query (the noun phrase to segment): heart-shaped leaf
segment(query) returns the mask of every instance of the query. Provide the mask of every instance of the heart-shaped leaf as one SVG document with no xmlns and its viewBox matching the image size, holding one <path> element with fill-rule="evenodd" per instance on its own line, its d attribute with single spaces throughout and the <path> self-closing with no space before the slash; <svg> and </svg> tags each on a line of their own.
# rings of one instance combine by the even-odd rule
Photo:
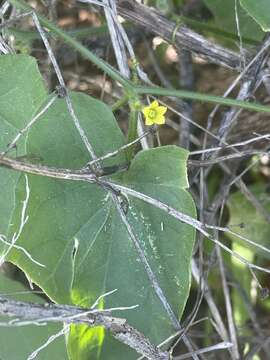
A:
<svg viewBox="0 0 270 360">
<path fill-rule="evenodd" d="M 240 0 L 240 4 L 255 21 L 260 25 L 262 29 L 266 32 L 270 30 L 270 4 L 269 0 Z"/>
<path fill-rule="evenodd" d="M 9 255 L 9 260 L 16 264 L 57 303 L 72 303 L 88 308 L 100 295 L 117 288 L 115 293 L 103 299 L 99 305 L 104 308 L 139 305 L 136 309 L 120 311 L 115 315 L 124 317 L 153 341 L 156 345 L 176 331 L 154 290 L 138 254 L 108 190 L 86 182 L 59 180 L 29 174 L 27 179 L 23 176 L 14 184 L 15 202 L 9 213 L 9 222 L 8 240 L 19 229 L 23 204 L 26 194 L 26 183 L 29 188 L 29 198 L 26 208 L 28 219 L 21 232 L 16 244 L 22 246 L 37 261 L 45 267 L 33 262 L 22 250 L 13 248 Z M 193 228 L 176 220 L 161 210 L 142 201 L 122 194 L 127 219 L 170 305 L 176 316 L 181 316 L 189 293 L 190 281 L 190 263 L 195 233 Z M 193 201 L 186 189 L 188 187 L 186 169 L 187 151 L 174 146 L 169 146 L 140 152 L 134 159 L 128 171 L 111 176 L 108 180 L 144 193 L 194 217 L 195 209 Z M 64 99 L 58 99 L 31 129 L 27 139 L 27 153 L 33 154 L 46 165 L 62 168 L 81 169 L 89 160 L 89 155 L 68 112 Z M 122 146 L 125 142 L 112 113 L 107 106 L 99 101 L 80 93 L 73 93 L 71 97 L 76 114 L 97 155 L 103 155 Z M 73 326 L 69 338 L 68 347 L 70 358 L 89 359 L 99 358 L 103 359 L 136 358 L 136 353 L 110 337 L 100 328 L 91 329 L 79 326 Z M 125 153 L 120 153 L 115 157 L 104 161 L 102 165 L 111 167 L 126 164 Z"/>
</svg>

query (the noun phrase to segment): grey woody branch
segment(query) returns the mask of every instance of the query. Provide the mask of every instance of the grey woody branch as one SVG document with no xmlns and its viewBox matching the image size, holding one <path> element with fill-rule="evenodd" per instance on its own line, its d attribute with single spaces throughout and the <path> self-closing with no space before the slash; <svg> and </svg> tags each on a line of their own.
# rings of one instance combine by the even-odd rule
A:
<svg viewBox="0 0 270 360">
<path fill-rule="evenodd" d="M 85 170 L 74 170 L 57 168 L 44 166 L 39 164 L 34 164 L 5 156 L 0 156 L 0 166 L 4 166 L 17 171 L 21 171 L 26 173 L 44 176 L 54 178 L 65 180 L 75 180 L 92 182 L 96 182 L 96 175 L 88 170 L 84 171 Z"/>
<path fill-rule="evenodd" d="M 109 311 L 91 310 L 87 311 L 87 309 L 73 306 L 64 305 L 46 304 L 42 305 L 33 303 L 23 302 L 12 300 L 4 297 L 0 297 L 0 314 L 10 317 L 14 317 L 21 319 L 11 322 L 10 326 L 30 324 L 53 322 L 64 322 L 67 324 L 84 324 L 90 327 L 102 326 L 111 332 L 114 338 L 132 348 L 138 353 L 152 360 L 168 360 L 169 356 L 168 352 L 164 352 L 154 345 L 139 331 L 127 323 L 126 319 L 111 316 Z"/>
<path fill-rule="evenodd" d="M 144 28 L 150 32 L 159 36 L 169 42 L 173 42 L 177 48 L 183 48 L 191 51 L 203 57 L 213 63 L 234 69 L 239 70 L 241 62 L 240 56 L 237 53 L 223 47 L 212 42 L 190 29 L 184 25 L 178 25 L 174 22 L 169 20 L 156 10 L 152 8 L 142 5 L 133 0 L 117 0 L 117 8 L 120 15 L 126 19 Z"/>
</svg>

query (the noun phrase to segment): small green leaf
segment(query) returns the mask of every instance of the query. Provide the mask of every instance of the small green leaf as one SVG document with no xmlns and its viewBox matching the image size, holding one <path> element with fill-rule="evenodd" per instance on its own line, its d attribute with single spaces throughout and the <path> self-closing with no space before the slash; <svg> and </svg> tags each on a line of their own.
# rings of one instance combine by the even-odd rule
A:
<svg viewBox="0 0 270 360">
<path fill-rule="evenodd" d="M 0 327 L 0 360 L 19 360 L 28 358 L 29 355 L 45 343 L 53 335 L 58 333 L 62 329 L 61 325 L 50 322 L 41 326 L 34 325 L 20 326 Z M 8 297 L 14 300 L 41 304 L 46 302 L 42 298 L 28 291 L 22 284 L 8 278 L 0 271 L 0 295 Z M 42 360 L 60 359 L 63 360 L 68 359 L 66 349 L 64 336 L 62 336 L 52 342 L 44 349 L 40 351 L 35 359 Z M 12 318 L 0 316 L 0 322 L 8 322 Z"/>
<path fill-rule="evenodd" d="M 237 27 L 235 9 L 235 0 L 203 0 L 205 4 L 210 10 L 213 14 L 217 25 L 225 30 L 232 32 L 238 35 L 237 32 Z M 250 38 L 256 40 L 261 40 L 264 35 L 257 23 L 242 9 L 238 5 L 238 19 L 240 28 L 240 32 L 241 36 Z M 258 1 L 250 0 L 250 1 L 257 5 Z"/>
<path fill-rule="evenodd" d="M 236 192 L 230 196 L 228 203 L 230 217 L 229 226 L 237 233 L 253 241 L 270 249 L 270 225 L 260 212 L 255 209 L 251 202 L 250 203 L 241 192 Z M 249 188 L 251 191 L 257 198 L 268 212 L 270 211 L 270 198 L 268 186 L 261 184 L 257 184 Z M 229 234 L 228 235 L 234 242 L 238 242 L 244 246 L 250 249 L 255 253 L 266 258 L 270 259 L 270 254 L 240 239 L 236 236 Z"/>
<path fill-rule="evenodd" d="M 230 196 L 228 204 L 230 218 L 228 226 L 235 232 L 258 244 L 270 249 L 270 227 L 269 223 L 264 217 L 239 190 Z M 270 258 L 270 253 L 250 244 L 236 236 L 231 234 L 226 234 L 232 241 L 232 250 L 239 254 L 248 261 L 252 263 L 256 263 Z M 250 301 L 252 301 L 251 295 L 252 285 L 252 275 L 247 269 L 246 265 L 235 257 L 231 256 L 231 270 L 234 277 L 241 285 L 242 290 Z M 243 299 L 237 288 L 232 290 L 232 299 L 234 319 L 237 326 L 242 327 L 245 334 L 249 333 L 249 327 L 244 327 L 245 323 L 250 319 L 250 313 L 249 308 L 243 305 Z M 269 187 L 264 184 L 259 183 L 248 188 L 260 202 L 266 211 L 270 212 L 270 202 Z"/>
<path fill-rule="evenodd" d="M 270 4 L 269 0 L 240 0 L 240 4 L 255 21 L 260 25 L 262 29 L 266 32 L 270 30 Z"/>
<path fill-rule="evenodd" d="M 172 0 L 156 0 L 156 7 L 157 9 L 165 14 L 169 14 L 171 13 L 173 9 L 173 5 Z"/>
<path fill-rule="evenodd" d="M 251 301 L 252 279 L 251 273 L 247 269 L 246 265 L 235 257 L 231 255 L 231 262 L 230 266 L 234 279 L 238 281 L 241 286 L 241 291 L 245 292 L 245 296 Z M 238 287 L 232 289 L 231 295 L 232 297 L 233 313 L 234 319 L 236 326 L 242 327 L 245 325 L 246 321 L 250 319 L 250 315 L 249 310 L 247 306 L 243 306 L 243 298 L 240 293 Z M 234 251 L 243 257 L 248 261 L 252 263 L 256 262 L 256 252 L 253 251 L 253 249 L 246 247 L 246 245 L 241 244 L 237 241 L 232 241 L 232 250 Z M 249 332 L 249 327 L 246 327 L 247 332 Z"/>
</svg>

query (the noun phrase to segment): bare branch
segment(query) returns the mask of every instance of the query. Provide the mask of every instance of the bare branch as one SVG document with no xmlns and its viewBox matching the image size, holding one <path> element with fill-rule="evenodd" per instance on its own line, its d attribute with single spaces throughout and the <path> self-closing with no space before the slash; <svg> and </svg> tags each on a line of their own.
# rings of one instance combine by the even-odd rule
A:
<svg viewBox="0 0 270 360">
<path fill-rule="evenodd" d="M 106 189 L 119 191 L 142 200 L 164 211 L 168 214 L 185 223 L 190 225 L 196 229 L 202 234 L 247 265 L 250 268 L 259 270 L 270 274 L 270 269 L 255 265 L 249 262 L 244 258 L 216 239 L 206 230 L 207 228 L 225 232 L 233 232 L 229 229 L 205 224 L 196 219 L 195 219 L 190 216 L 179 211 L 160 201 L 126 186 L 114 183 L 97 176 L 87 170 L 81 170 L 61 169 L 27 163 L 16 160 L 6 157 L 0 157 L 0 164 L 16 170 L 28 173 L 66 180 L 81 181 L 86 181 L 90 183 L 94 183 L 105 188 Z M 233 233 L 238 237 L 265 251 L 270 252 L 270 250 L 263 246 L 243 237 L 237 233 Z"/>
<path fill-rule="evenodd" d="M 16 301 L 2 297 L 0 297 L 0 314 L 11 317 L 15 317 L 26 320 L 28 325 L 37 323 L 58 322 L 64 322 L 67 324 L 85 324 L 91 327 L 102 326 L 111 332 L 112 335 L 118 340 L 135 350 L 140 354 L 151 360 L 168 360 L 169 356 L 167 352 L 162 351 L 152 344 L 143 334 L 133 327 L 129 325 L 125 319 L 121 318 L 112 317 L 107 310 L 98 311 L 96 310 L 88 310 L 74 306 L 47 304 L 43 305 Z M 1 323 L 0 325 L 5 326 L 15 326 L 17 322 L 5 323 L 7 324 Z"/>
<path fill-rule="evenodd" d="M 167 41 L 172 43 L 174 37 L 174 45 L 180 48 L 178 49 L 184 48 L 200 55 L 204 57 L 211 62 L 234 69 L 238 69 L 240 64 L 240 59 L 239 55 L 232 51 L 224 48 L 208 40 L 190 29 L 184 25 L 179 26 L 166 18 L 156 10 L 140 4 L 132 0 L 117 0 L 117 8 L 120 15 L 129 20 L 145 28 L 149 31 L 163 38 Z"/>
</svg>

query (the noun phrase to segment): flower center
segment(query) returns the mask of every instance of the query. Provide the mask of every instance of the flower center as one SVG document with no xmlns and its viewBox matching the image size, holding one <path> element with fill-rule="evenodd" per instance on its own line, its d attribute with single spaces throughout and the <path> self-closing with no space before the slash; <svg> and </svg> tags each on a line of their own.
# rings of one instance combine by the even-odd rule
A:
<svg viewBox="0 0 270 360">
<path fill-rule="evenodd" d="M 150 109 L 148 116 L 150 119 L 155 119 L 157 114 L 156 110 L 152 109 Z"/>
</svg>

